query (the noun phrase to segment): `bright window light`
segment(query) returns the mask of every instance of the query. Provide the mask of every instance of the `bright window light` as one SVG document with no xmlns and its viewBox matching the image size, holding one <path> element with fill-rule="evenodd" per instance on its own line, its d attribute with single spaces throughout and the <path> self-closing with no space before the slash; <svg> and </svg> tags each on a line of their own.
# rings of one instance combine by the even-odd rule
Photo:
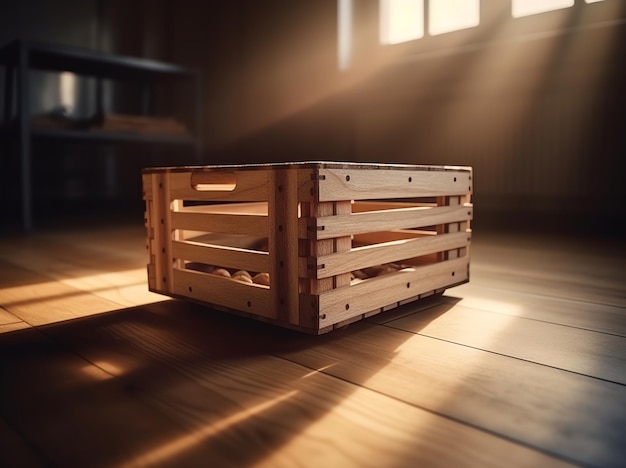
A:
<svg viewBox="0 0 626 468">
<path fill-rule="evenodd" d="M 512 0 L 512 16 L 517 18 L 550 11 L 574 6 L 575 0 Z"/>
<path fill-rule="evenodd" d="M 429 34 L 436 35 L 468 28 L 478 26 L 480 22 L 480 0 L 430 0 L 429 5 Z"/>
<path fill-rule="evenodd" d="M 596 3 L 604 0 L 585 0 L 586 3 Z"/>
<path fill-rule="evenodd" d="M 381 0 L 380 5 L 380 42 L 384 44 L 394 44 L 414 40 L 423 37 L 424 33 L 424 0 Z"/>
</svg>

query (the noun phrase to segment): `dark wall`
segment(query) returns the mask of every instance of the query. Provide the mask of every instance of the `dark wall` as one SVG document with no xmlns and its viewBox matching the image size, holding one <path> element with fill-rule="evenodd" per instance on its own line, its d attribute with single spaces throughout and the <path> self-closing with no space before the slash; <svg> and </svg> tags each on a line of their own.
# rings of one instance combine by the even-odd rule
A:
<svg viewBox="0 0 626 468">
<path fill-rule="evenodd" d="M 0 3 L 0 44 L 4 44 L 18 37 L 30 38 L 34 40 L 51 40 L 75 46 L 95 47 L 96 43 L 97 25 L 96 20 L 97 0 L 57 0 L 53 1 L 37 0 L 22 0 L 20 1 L 4 1 Z"/>
<path fill-rule="evenodd" d="M 240 0 L 228 2 L 199 2 L 187 1 L 172 3 L 168 10 L 168 39 L 166 47 L 168 57 L 201 69 L 204 74 L 205 147 L 208 162 L 251 162 L 314 159 L 345 159 L 346 129 L 338 128 L 338 123 L 347 123 L 349 116 L 339 119 L 335 87 L 338 76 L 336 53 L 336 2 L 332 0 L 295 2 L 287 0 L 269 0 L 263 1 Z"/>
<path fill-rule="evenodd" d="M 598 221 L 616 223 L 625 215 L 620 201 L 626 199 L 625 186 L 620 179 L 624 169 L 625 72 L 624 25 L 626 3 L 615 0 L 589 4 L 577 0 L 575 8 L 513 20 L 505 1 L 483 0 L 480 27 L 391 47 L 378 45 L 378 0 L 355 0 L 353 68 L 341 73 L 337 68 L 337 4 L 335 0 L 235 0 L 224 2 L 193 0 L 84 0 L 30 0 L 2 6 L 0 20 L 2 40 L 23 36 L 174 62 L 199 69 L 203 74 L 203 163 L 230 163 L 307 160 L 343 160 L 472 165 L 475 170 L 475 197 L 477 218 L 490 214 L 502 222 L 540 216 L 549 219 L 565 218 L 577 225 L 595 226 Z M 160 151 L 137 158 L 135 148 L 121 160 L 136 162 L 122 165 L 118 177 L 127 194 L 137 198 L 137 165 L 169 161 Z M 163 96 L 163 106 L 183 115 L 192 112 L 188 103 L 192 89 Z M 194 163 L 182 154 L 177 163 Z"/>
</svg>

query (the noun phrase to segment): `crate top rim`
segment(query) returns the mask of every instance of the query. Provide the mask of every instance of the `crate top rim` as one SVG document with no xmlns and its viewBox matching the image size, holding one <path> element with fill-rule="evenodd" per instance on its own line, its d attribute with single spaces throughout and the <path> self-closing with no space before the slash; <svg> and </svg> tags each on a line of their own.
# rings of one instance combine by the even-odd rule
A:
<svg viewBox="0 0 626 468">
<path fill-rule="evenodd" d="M 147 167 L 142 169 L 143 174 L 158 173 L 168 173 L 198 171 L 206 172 L 215 171 L 252 170 L 282 168 L 325 169 L 377 169 L 400 170 L 423 171 L 443 171 L 472 172 L 471 166 L 442 165 L 421 165 L 386 163 L 356 162 L 312 161 L 303 161 L 301 162 L 281 162 L 249 164 L 204 165 L 190 166 L 173 166 Z"/>
</svg>

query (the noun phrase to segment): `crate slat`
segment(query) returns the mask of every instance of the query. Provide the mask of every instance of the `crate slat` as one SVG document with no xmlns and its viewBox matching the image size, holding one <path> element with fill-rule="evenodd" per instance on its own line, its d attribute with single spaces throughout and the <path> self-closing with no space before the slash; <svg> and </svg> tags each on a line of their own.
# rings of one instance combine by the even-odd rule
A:
<svg viewBox="0 0 626 468">
<path fill-rule="evenodd" d="M 380 211 L 356 213 L 347 215 L 325 216 L 313 218 L 301 218 L 299 225 L 299 233 L 300 237 L 307 237 L 312 231 L 317 239 L 327 239 L 364 233 L 400 229 L 416 228 L 462 221 L 472 218 L 473 206 L 444 206 L 442 207 L 415 207 Z"/>
<path fill-rule="evenodd" d="M 323 178 L 320 182 L 320 201 L 338 200 L 361 200 L 381 198 L 382 199 L 412 197 L 432 197 L 444 195 L 463 195 L 471 191 L 471 174 L 470 170 L 460 171 L 434 170 L 410 170 L 378 169 L 374 170 L 351 168 L 338 168 L 336 169 L 319 169 L 319 175 Z"/>
<path fill-rule="evenodd" d="M 415 267 L 412 271 L 404 270 L 379 277 L 369 279 L 349 287 L 330 290 L 319 295 L 319 306 L 322 313 L 320 320 L 320 327 L 327 326 L 390 304 L 394 304 L 405 299 L 416 297 L 420 294 L 437 289 L 442 284 L 457 284 L 467 281 L 469 262 L 465 257 L 420 267 Z"/>
<path fill-rule="evenodd" d="M 246 203 L 240 202 L 235 202 L 231 203 L 226 203 L 202 205 L 182 206 L 179 211 L 184 212 L 196 212 L 221 214 L 244 215 L 252 215 L 267 216 L 268 212 L 268 207 L 266 202 L 250 202 Z"/>
<path fill-rule="evenodd" d="M 384 231 L 364 233 L 354 235 L 354 240 L 358 245 L 388 242 L 399 240 L 419 238 L 432 236 L 437 234 L 436 232 L 423 230 L 401 229 L 396 230 Z"/>
<path fill-rule="evenodd" d="M 302 259 L 300 266 L 300 274 L 305 276 L 313 275 L 317 278 L 322 278 L 369 267 L 403 260 L 407 262 L 413 258 L 448 250 L 457 249 L 468 246 L 470 240 L 467 232 L 458 232 L 449 234 L 393 241 L 356 248 L 343 252 L 318 257 L 314 259 Z M 311 266 L 311 260 L 315 260 L 315 264 Z"/>
<path fill-rule="evenodd" d="M 256 235 L 267 235 L 268 231 L 268 216 L 242 215 L 219 214 L 200 212 L 184 211 L 186 212 L 175 212 L 171 214 L 173 229 L 224 233 L 255 236 Z"/>
<path fill-rule="evenodd" d="M 266 201 L 268 197 L 268 175 L 266 171 L 247 171 L 233 172 L 236 185 L 232 189 L 214 190 L 199 190 L 193 187 L 192 178 L 196 175 L 211 174 L 210 170 L 204 171 L 200 168 L 196 169 L 192 169 L 188 172 L 169 172 L 168 175 L 171 182 L 170 195 L 170 199 L 193 200 L 234 201 L 241 201 L 245 202 L 256 201 Z M 215 184 L 217 187 L 221 186 L 226 186 L 229 184 Z M 212 171 L 218 174 L 219 171 Z"/>
<path fill-rule="evenodd" d="M 404 202 L 382 201 L 355 201 L 352 205 L 352 212 L 354 213 L 371 211 L 395 209 L 407 208 L 420 206 L 425 207 L 429 207 L 436 206 L 436 204 L 432 202 Z"/>
<path fill-rule="evenodd" d="M 217 305 L 268 318 L 277 318 L 277 313 L 270 307 L 270 292 L 269 288 L 253 284 L 242 283 L 232 279 L 190 270 L 174 269 L 173 273 L 174 281 L 174 295 L 204 302 L 213 305 Z"/>
<path fill-rule="evenodd" d="M 230 268 L 252 272 L 264 272 L 269 271 L 269 255 L 267 252 L 255 251 L 246 249 L 216 245 L 204 244 L 192 241 L 172 241 L 172 254 L 174 258 L 203 263 L 214 266 Z"/>
</svg>

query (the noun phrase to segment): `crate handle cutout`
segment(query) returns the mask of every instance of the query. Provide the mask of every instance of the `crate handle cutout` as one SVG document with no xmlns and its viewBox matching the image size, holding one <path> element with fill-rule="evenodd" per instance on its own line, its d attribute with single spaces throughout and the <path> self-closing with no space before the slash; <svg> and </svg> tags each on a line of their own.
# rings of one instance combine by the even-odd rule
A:
<svg viewBox="0 0 626 468">
<path fill-rule="evenodd" d="M 237 185 L 237 178 L 235 172 L 209 171 L 196 170 L 191 173 L 191 185 L 193 189 L 203 192 L 230 192 L 234 191 Z"/>
</svg>

